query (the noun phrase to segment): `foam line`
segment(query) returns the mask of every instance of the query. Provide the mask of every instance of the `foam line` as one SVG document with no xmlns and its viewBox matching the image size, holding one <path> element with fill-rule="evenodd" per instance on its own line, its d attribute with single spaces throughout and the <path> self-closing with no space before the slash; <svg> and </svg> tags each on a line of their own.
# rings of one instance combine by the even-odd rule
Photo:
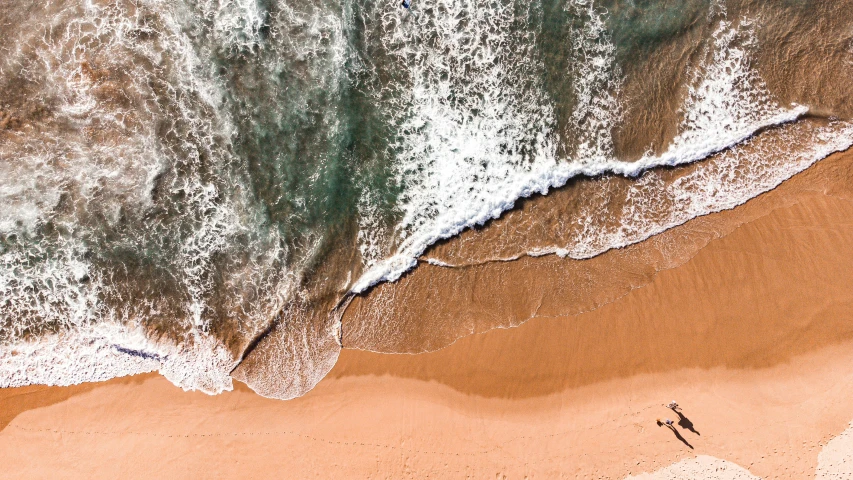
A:
<svg viewBox="0 0 853 480">
<path fill-rule="evenodd" d="M 582 30 L 574 32 L 573 45 L 579 103 L 573 117 L 580 132 L 577 158 L 557 159 L 555 145 L 564 139 L 551 128 L 553 109 L 538 89 L 516 90 L 512 72 L 491 46 L 510 42 L 503 22 L 510 23 L 509 13 L 486 14 L 461 0 L 445 0 L 433 19 L 420 20 L 415 34 L 440 39 L 434 48 L 423 43 L 400 44 L 414 87 L 404 111 L 399 180 L 406 188 L 401 207 L 405 215 L 398 229 L 403 240 L 394 255 L 374 263 L 355 283 L 350 291 L 358 293 L 381 281 L 394 281 L 416 265 L 416 260 L 429 245 L 497 217 L 514 206 L 517 199 L 564 185 L 571 177 L 613 174 L 635 177 L 652 168 L 688 164 L 741 143 L 762 129 L 795 121 L 809 111 L 803 106 L 782 107 L 773 100 L 760 76 L 751 68 L 748 50 L 756 45 L 751 22 L 743 20 L 736 26 L 722 19 L 707 53 L 708 62 L 696 68 L 683 109 L 684 117 L 678 134 L 665 152 L 629 162 L 613 158 L 611 128 L 621 120 L 615 94 L 621 83 L 612 45 L 604 30 L 606 11 L 595 9 L 590 1 L 571 1 L 567 8 L 584 19 Z M 522 62 L 515 67 L 518 74 L 530 74 L 540 67 Z M 456 31 L 456 24 L 464 20 L 472 31 L 471 40 Z M 530 152 L 522 159 L 514 153 L 526 148 Z M 450 70 L 445 63 L 460 61 L 460 66 Z M 468 72 L 464 77 L 454 78 L 452 71 Z M 458 96 L 478 99 L 469 105 Z M 392 27 L 388 42 L 398 40 Z M 534 104 L 537 108 L 527 109 L 520 106 Z M 449 50 L 450 56 L 437 54 Z"/>
</svg>

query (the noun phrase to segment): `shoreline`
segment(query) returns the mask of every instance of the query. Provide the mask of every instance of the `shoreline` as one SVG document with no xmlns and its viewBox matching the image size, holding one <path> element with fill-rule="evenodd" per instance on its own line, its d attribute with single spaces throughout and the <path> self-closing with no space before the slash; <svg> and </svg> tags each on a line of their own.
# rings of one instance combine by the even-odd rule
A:
<svg viewBox="0 0 853 480">
<path fill-rule="evenodd" d="M 591 312 L 651 283 L 658 274 L 683 265 L 714 241 L 724 238 L 751 222 L 806 201 L 853 200 L 853 190 L 844 182 L 853 176 L 853 150 L 833 154 L 767 192 L 731 209 L 700 216 L 637 243 L 609 250 L 589 259 L 577 260 L 552 254 L 540 256 L 518 253 L 531 250 L 531 246 L 559 241 L 564 217 L 569 218 L 567 211 L 581 197 L 600 187 L 589 181 L 522 204 L 519 208 L 481 229 L 470 230 L 431 249 L 417 268 L 395 283 L 378 285 L 366 295 L 354 297 L 343 317 L 343 348 L 386 353 L 424 353 L 439 350 L 463 337 L 497 328 L 515 327 L 534 317 L 568 317 Z M 818 210 L 834 211 L 829 206 L 817 206 Z M 845 213 L 834 212 L 843 222 Z"/>
<path fill-rule="evenodd" d="M 731 462 L 760 477 L 800 479 L 813 476 L 822 446 L 846 429 L 853 416 L 853 321 L 853 261 L 846 254 L 853 246 L 853 191 L 853 151 L 832 156 L 774 190 L 735 209 L 692 221 L 671 231 L 675 238 L 693 238 L 688 233 L 705 232 L 683 263 L 665 269 L 603 270 L 605 279 L 627 276 L 640 285 L 580 313 L 557 316 L 565 304 L 548 273 L 556 258 L 541 257 L 490 266 L 510 269 L 502 273 L 482 272 L 465 280 L 492 294 L 443 304 L 430 294 L 425 302 L 396 303 L 423 317 L 430 305 L 478 308 L 493 326 L 499 314 L 524 317 L 528 302 L 511 308 L 526 292 L 546 287 L 545 303 L 533 298 L 538 317 L 513 328 L 499 328 L 458 339 L 444 349 L 417 355 L 381 354 L 344 348 L 332 372 L 305 396 L 289 401 L 264 399 L 242 385 L 217 396 L 183 392 L 158 375 L 150 374 L 70 387 L 34 386 L 0 390 L 0 461 L 8 478 L 49 476 L 50 471 L 85 477 L 289 476 L 422 478 L 426 476 L 620 478 L 658 470 L 702 454 Z M 676 399 L 696 432 L 677 426 L 682 441 L 654 420 L 674 415 L 661 404 Z M 445 287 L 437 266 L 421 265 L 408 279 L 426 278 Z"/>
<path fill-rule="evenodd" d="M 846 428 L 853 411 L 847 400 L 853 392 L 853 373 L 838 371 L 853 360 L 853 342 L 798 357 L 788 364 L 758 370 L 691 369 L 619 379 L 539 397 L 515 400 L 464 395 L 445 385 L 385 375 L 349 376 L 324 381 L 307 396 L 287 402 L 263 399 L 244 387 L 218 396 L 182 392 L 157 375 L 141 375 L 90 386 L 60 402 L 20 413 L 0 431 L 0 460 L 6 465 L 2 478 L 41 477 L 61 469 L 69 477 L 183 478 L 192 475 L 305 478 L 320 473 L 325 478 L 359 478 L 377 474 L 391 478 L 456 477 L 460 476 L 520 478 L 524 476 L 602 478 L 618 478 L 652 472 L 699 455 L 718 457 L 763 478 L 811 478 L 823 447 Z M 675 416 L 659 402 L 676 396 L 696 433 L 677 427 L 684 443 L 663 427 L 655 426 L 655 419 Z M 52 395 L 65 387 L 48 387 L 27 396 Z"/>
</svg>

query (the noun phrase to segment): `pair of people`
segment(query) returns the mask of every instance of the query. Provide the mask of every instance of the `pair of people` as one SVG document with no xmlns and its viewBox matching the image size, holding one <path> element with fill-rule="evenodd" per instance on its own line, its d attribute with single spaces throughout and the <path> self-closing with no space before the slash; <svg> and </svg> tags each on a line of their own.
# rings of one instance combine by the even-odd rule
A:
<svg viewBox="0 0 853 480">
<path fill-rule="evenodd" d="M 664 406 L 670 409 L 677 413 L 681 410 L 675 399 L 668 404 Z M 674 428 L 674 421 L 668 418 L 663 422 L 662 423 L 672 428 Z M 661 423 L 659 419 L 657 423 Z"/>
</svg>

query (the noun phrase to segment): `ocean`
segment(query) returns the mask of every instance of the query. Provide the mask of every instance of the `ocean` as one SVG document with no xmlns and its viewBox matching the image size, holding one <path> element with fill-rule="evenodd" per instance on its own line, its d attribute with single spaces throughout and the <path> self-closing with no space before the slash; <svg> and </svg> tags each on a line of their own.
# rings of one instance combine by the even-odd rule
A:
<svg viewBox="0 0 853 480">
<path fill-rule="evenodd" d="M 286 399 L 305 394 L 331 369 L 345 343 L 341 318 L 353 298 L 369 295 L 374 286 L 396 281 L 425 261 L 448 268 L 470 263 L 547 255 L 583 260 L 643 240 L 696 217 L 740 205 L 853 142 L 853 1 L 541 0 L 414 0 L 408 10 L 396 1 L 88 0 L 32 3 L 0 2 L 0 275 L 0 388 L 33 384 L 67 385 L 156 370 L 181 388 L 214 393 L 232 389 L 236 378 L 264 396 Z M 572 201 L 531 221 L 528 229 L 502 242 L 482 243 L 479 250 L 442 259 L 429 253 L 432 246 L 501 217 L 521 200 L 557 191 L 577 192 Z M 395 336 L 394 317 L 378 315 L 359 325 L 363 335 Z"/>
</svg>

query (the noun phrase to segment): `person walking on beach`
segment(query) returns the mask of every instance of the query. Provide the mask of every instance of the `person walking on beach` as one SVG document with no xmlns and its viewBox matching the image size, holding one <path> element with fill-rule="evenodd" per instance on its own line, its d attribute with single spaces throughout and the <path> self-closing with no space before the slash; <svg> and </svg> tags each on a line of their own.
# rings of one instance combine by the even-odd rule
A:
<svg viewBox="0 0 853 480">
<path fill-rule="evenodd" d="M 659 419 L 656 420 L 656 422 L 659 427 L 664 425 L 671 430 L 677 439 L 683 443 L 692 450 L 694 448 L 677 430 L 674 425 L 674 421 L 668 418 L 666 418 L 663 422 Z"/>
<path fill-rule="evenodd" d="M 668 408 L 676 412 L 677 412 L 681 409 L 680 408 L 676 401 L 674 400 L 665 406 Z"/>
</svg>

